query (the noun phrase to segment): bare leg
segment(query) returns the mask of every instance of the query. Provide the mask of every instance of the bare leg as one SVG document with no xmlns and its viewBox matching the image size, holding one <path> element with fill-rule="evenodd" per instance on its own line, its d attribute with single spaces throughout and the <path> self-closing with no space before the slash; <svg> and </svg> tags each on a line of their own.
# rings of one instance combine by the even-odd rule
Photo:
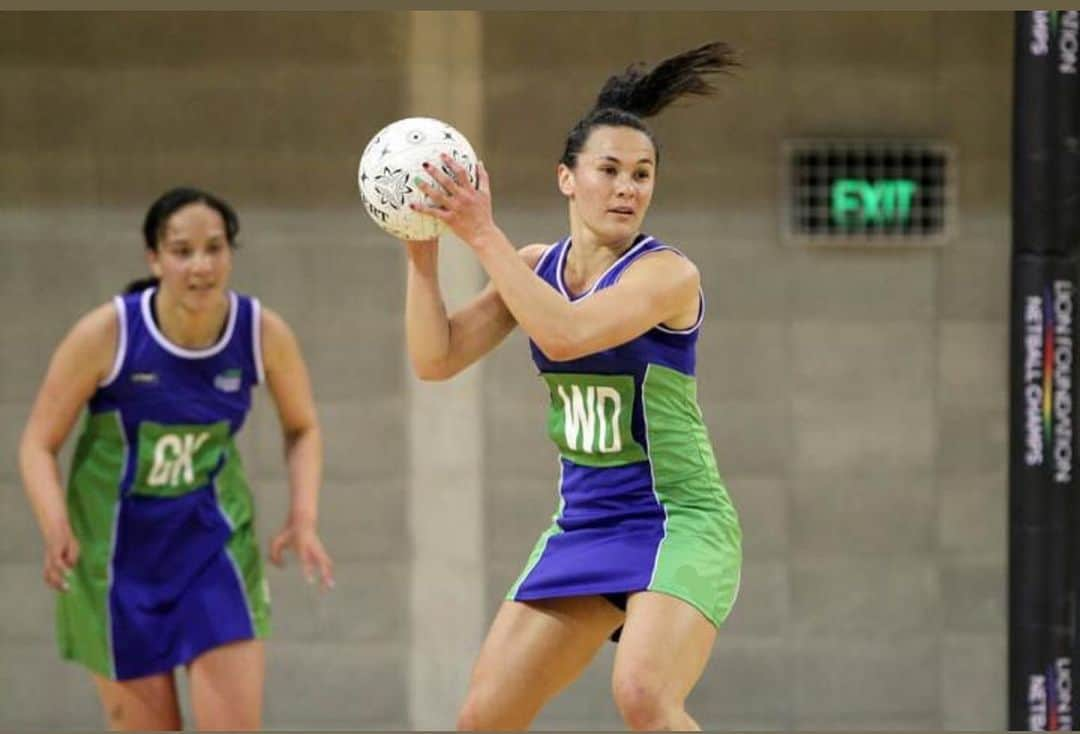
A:
<svg viewBox="0 0 1080 734">
<path fill-rule="evenodd" d="M 658 592 L 641 592 L 631 596 L 628 602 L 625 624 L 616 654 L 613 677 L 613 691 L 616 704 L 627 726 L 635 730 L 700 730 L 698 724 L 685 710 L 685 700 L 703 672 L 716 637 L 716 629 L 696 608 L 681 600 Z"/>
<path fill-rule="evenodd" d="M 519 730 L 527 728 L 544 704 L 575 679 L 593 658 L 602 644 L 623 619 L 623 613 L 601 596 L 554 599 L 534 602 L 505 601 L 497 614 L 479 653 L 457 725 L 459 730 Z"/>
<path fill-rule="evenodd" d="M 214 648 L 196 658 L 189 666 L 192 708 L 197 728 L 203 731 L 248 731 L 260 729 L 265 675 L 265 650 L 262 640 L 246 640 Z"/>
<path fill-rule="evenodd" d="M 108 728 L 113 731 L 179 730 L 183 727 L 173 673 L 162 673 L 132 680 L 116 681 L 97 675 L 93 675 L 105 713 Z"/>
</svg>

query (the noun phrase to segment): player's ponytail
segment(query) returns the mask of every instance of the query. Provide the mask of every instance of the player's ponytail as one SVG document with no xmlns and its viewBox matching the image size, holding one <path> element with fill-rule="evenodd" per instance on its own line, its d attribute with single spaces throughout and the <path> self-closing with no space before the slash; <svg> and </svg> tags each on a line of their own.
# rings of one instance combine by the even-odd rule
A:
<svg viewBox="0 0 1080 734">
<path fill-rule="evenodd" d="M 124 288 L 123 293 L 128 294 L 140 292 L 147 289 L 157 287 L 160 282 L 159 278 L 152 276 L 136 279 L 132 281 Z"/>
<path fill-rule="evenodd" d="M 660 62 L 652 70 L 646 70 L 643 63 L 633 64 L 620 74 L 610 76 L 598 95 L 594 110 L 609 108 L 621 110 L 646 118 L 656 115 L 675 100 L 684 95 L 707 95 L 716 91 L 715 87 L 706 80 L 705 74 L 726 71 L 736 63 L 732 49 L 724 42 L 713 42 L 682 53 Z"/>
<path fill-rule="evenodd" d="M 632 127 L 648 135 L 659 154 L 657 141 L 643 120 L 657 114 L 677 99 L 689 95 L 705 96 L 717 91 L 705 76 L 709 74 L 727 71 L 738 64 L 731 46 L 722 42 L 712 42 L 665 59 L 651 69 L 646 69 L 643 63 L 632 64 L 621 73 L 610 76 L 603 86 L 592 109 L 570 130 L 560 162 L 573 169 L 579 153 L 592 129 L 598 126 Z"/>
</svg>

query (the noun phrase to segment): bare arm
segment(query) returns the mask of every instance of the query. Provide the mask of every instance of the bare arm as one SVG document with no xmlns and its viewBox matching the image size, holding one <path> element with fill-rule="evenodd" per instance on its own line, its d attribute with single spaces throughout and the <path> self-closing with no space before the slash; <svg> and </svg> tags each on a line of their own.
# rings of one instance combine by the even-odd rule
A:
<svg viewBox="0 0 1080 734">
<path fill-rule="evenodd" d="M 333 586 L 332 560 L 326 552 L 317 533 L 319 491 L 322 479 L 323 453 L 321 431 L 317 416 L 309 374 L 294 333 L 285 321 L 272 310 L 263 308 L 261 321 L 263 353 L 267 384 L 276 407 L 283 437 L 290 492 L 290 509 L 283 528 L 271 541 L 270 557 L 276 565 L 284 565 L 284 550 L 294 547 L 309 581 L 313 581 L 317 569 L 325 589 Z"/>
<path fill-rule="evenodd" d="M 437 241 L 404 243 L 407 251 L 408 265 L 405 322 L 409 355 L 415 373 L 423 380 L 445 380 L 455 375 L 495 348 L 513 330 L 516 322 L 494 285 L 490 283 L 467 304 L 448 316 L 438 282 Z M 531 278 L 541 283 L 531 272 L 547 246 L 531 245 L 516 251 L 511 250 L 511 255 Z"/>
<path fill-rule="evenodd" d="M 549 358 L 559 361 L 569 360 L 624 343 L 661 323 L 692 321 L 698 309 L 699 272 L 690 261 L 671 251 L 661 251 L 642 257 L 629 266 L 615 285 L 572 303 L 540 280 L 514 256 L 514 247 L 493 221 L 488 176 L 482 164 L 478 167 L 480 187 L 462 186 L 439 170 L 428 170 L 439 186 L 421 183 L 420 187 L 439 207 L 421 207 L 423 212 L 445 221 L 475 252 L 510 313 Z M 468 181 L 466 173 L 457 162 L 443 159 L 460 181 Z"/>
<path fill-rule="evenodd" d="M 630 265 L 614 286 L 596 292 L 586 299 L 570 303 L 552 289 L 527 273 L 523 273 L 505 253 L 512 248 L 500 232 L 476 241 L 475 250 L 509 308 L 523 328 L 549 358 L 558 361 L 566 361 L 613 347 L 631 340 L 659 324 L 678 318 L 692 308 L 696 314 L 700 279 L 696 266 L 670 250 L 648 255 Z"/>
<path fill-rule="evenodd" d="M 112 303 L 106 303 L 82 317 L 60 343 L 53 355 L 23 431 L 19 448 L 19 464 L 25 491 L 32 507 L 46 545 L 45 581 L 55 588 L 65 588 L 64 574 L 74 566 L 78 556 L 78 545 L 71 531 L 57 457 L 81 410 L 111 369 L 117 347 L 118 331 L 116 310 Z"/>
</svg>

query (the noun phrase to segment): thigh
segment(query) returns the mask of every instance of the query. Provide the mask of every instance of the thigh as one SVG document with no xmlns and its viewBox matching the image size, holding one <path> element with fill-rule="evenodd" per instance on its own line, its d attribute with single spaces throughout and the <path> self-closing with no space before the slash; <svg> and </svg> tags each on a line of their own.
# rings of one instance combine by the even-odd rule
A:
<svg viewBox="0 0 1080 734">
<path fill-rule="evenodd" d="M 246 731 L 260 729 L 265 671 L 265 649 L 262 640 L 246 640 L 216 647 L 197 657 L 189 666 L 191 701 L 196 726 L 200 730 L 223 730 Z"/>
<path fill-rule="evenodd" d="M 628 601 L 625 621 L 615 658 L 614 675 L 617 682 L 623 675 L 651 681 L 671 700 L 683 702 L 700 677 L 708 661 L 716 636 L 716 628 L 704 615 L 689 603 L 667 594 L 646 591 L 633 594 Z"/>
<path fill-rule="evenodd" d="M 484 687 L 486 704 L 500 710 L 513 709 L 527 713 L 529 719 L 547 701 L 575 679 L 594 657 L 600 647 L 623 620 L 623 612 L 601 596 L 588 596 L 525 602 L 505 601 L 499 610 L 478 655 L 470 685 L 470 693 L 475 694 L 477 688 Z"/>
<path fill-rule="evenodd" d="M 182 726 L 181 716 L 174 677 L 171 672 L 128 680 L 116 681 L 97 675 L 93 676 L 106 716 L 108 726 L 111 731 L 181 730 Z"/>
</svg>

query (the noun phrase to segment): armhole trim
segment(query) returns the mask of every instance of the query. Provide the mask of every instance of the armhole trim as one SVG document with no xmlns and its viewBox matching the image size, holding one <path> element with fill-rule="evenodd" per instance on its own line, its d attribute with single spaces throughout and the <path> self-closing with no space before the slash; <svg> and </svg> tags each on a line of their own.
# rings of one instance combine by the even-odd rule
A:
<svg viewBox="0 0 1080 734">
<path fill-rule="evenodd" d="M 256 374 L 256 384 L 263 384 L 265 381 L 265 372 L 263 359 L 261 331 L 262 331 L 261 304 L 257 298 L 251 297 L 252 315 L 252 345 Z"/>
<path fill-rule="evenodd" d="M 533 268 L 533 273 L 539 273 L 543 267 L 548 257 L 557 247 L 563 240 L 560 240 L 547 246 L 542 254 Z"/>
<path fill-rule="evenodd" d="M 653 327 L 664 333 L 679 335 L 688 335 L 693 333 L 698 330 L 703 322 L 705 310 L 705 301 L 703 288 L 699 285 L 698 293 L 699 297 L 699 303 L 698 316 L 694 324 L 687 328 L 683 329 L 674 329 L 665 326 L 661 323 Z M 642 256 L 658 252 L 666 251 L 670 251 L 675 253 L 684 259 L 688 259 L 685 254 L 676 248 L 666 244 L 652 249 L 646 253 L 642 253 Z M 613 282 L 617 282 L 621 275 L 625 272 L 625 268 L 619 272 Z"/>
<path fill-rule="evenodd" d="M 685 335 L 690 334 L 698 330 L 703 322 L 705 310 L 705 299 L 703 290 L 699 285 L 699 312 L 697 320 L 692 326 L 685 329 L 674 329 L 658 324 L 655 328 L 663 332 L 671 334 L 678 334 Z"/>
<path fill-rule="evenodd" d="M 128 335 L 127 334 L 127 323 L 125 302 L 121 296 L 114 296 L 113 300 L 116 310 L 118 331 L 116 352 L 111 370 L 104 380 L 98 383 L 99 388 L 103 388 L 112 384 L 120 374 L 126 356 Z"/>
</svg>

